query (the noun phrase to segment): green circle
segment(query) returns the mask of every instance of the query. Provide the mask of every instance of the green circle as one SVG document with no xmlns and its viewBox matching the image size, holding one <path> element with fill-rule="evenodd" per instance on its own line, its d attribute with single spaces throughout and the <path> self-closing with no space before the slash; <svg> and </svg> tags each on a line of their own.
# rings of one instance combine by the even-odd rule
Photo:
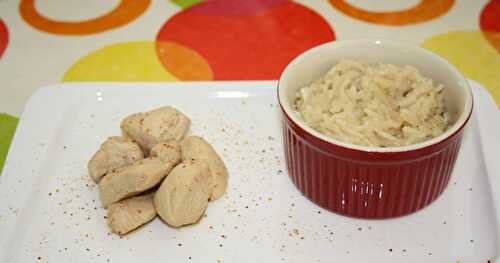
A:
<svg viewBox="0 0 500 263">
<path fill-rule="evenodd" d="M 173 3 L 184 9 L 189 7 L 195 4 L 202 2 L 202 0 L 171 0 Z"/>
<path fill-rule="evenodd" d="M 6 158 L 11 141 L 13 137 L 19 120 L 15 117 L 2 113 L 0 113 L 0 176 Z"/>
</svg>

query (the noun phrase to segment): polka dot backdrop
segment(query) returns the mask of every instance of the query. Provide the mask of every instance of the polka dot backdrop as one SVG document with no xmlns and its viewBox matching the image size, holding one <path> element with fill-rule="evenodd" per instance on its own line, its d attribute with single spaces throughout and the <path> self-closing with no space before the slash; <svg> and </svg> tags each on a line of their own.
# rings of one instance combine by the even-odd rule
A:
<svg viewBox="0 0 500 263">
<path fill-rule="evenodd" d="M 30 95 L 39 87 L 59 81 L 170 81 L 197 80 L 245 80 L 276 79 L 288 62 L 303 51 L 325 42 L 362 37 L 377 37 L 401 40 L 425 47 L 441 55 L 457 66 L 466 76 L 483 84 L 500 104 L 500 10 L 500 1 L 420 0 L 380 1 L 349 0 L 303 1 L 270 0 L 115 0 L 105 4 L 110 10 L 102 10 L 103 3 L 98 0 L 70 0 L 63 2 L 55 0 L 22 0 L 18 1 L 0 1 L 0 72 L 3 84 L 0 93 L 0 120 L 0 168 L 17 123 L 17 119 Z M 75 17 L 75 13 L 87 15 Z"/>
</svg>

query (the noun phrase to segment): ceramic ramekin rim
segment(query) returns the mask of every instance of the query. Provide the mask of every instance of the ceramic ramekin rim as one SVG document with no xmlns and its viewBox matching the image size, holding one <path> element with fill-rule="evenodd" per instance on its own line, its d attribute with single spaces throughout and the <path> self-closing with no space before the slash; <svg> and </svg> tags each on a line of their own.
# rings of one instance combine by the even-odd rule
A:
<svg viewBox="0 0 500 263">
<path fill-rule="evenodd" d="M 287 116 L 294 123 L 312 136 L 317 138 L 325 142 L 344 148 L 366 152 L 374 153 L 378 152 L 383 153 L 407 152 L 417 150 L 438 144 L 454 135 L 464 127 L 468 122 L 472 113 L 473 107 L 473 95 L 469 84 L 460 71 L 439 55 L 420 47 L 398 41 L 381 39 L 355 39 L 351 40 L 345 40 L 330 42 L 312 48 L 304 52 L 291 61 L 284 69 L 278 81 L 277 90 L 278 101 L 282 110 Z M 441 135 L 426 141 L 412 145 L 396 147 L 379 147 L 363 146 L 340 141 L 323 134 L 311 128 L 300 119 L 294 112 L 293 108 L 287 101 L 282 99 L 284 97 L 282 84 L 287 76 L 290 67 L 301 62 L 304 57 L 308 56 L 329 45 L 342 46 L 360 44 L 362 43 L 379 45 L 385 43 L 402 48 L 409 49 L 433 57 L 445 65 L 462 84 L 460 87 L 464 89 L 465 99 L 464 97 L 465 104 L 464 109 L 453 125 Z"/>
</svg>

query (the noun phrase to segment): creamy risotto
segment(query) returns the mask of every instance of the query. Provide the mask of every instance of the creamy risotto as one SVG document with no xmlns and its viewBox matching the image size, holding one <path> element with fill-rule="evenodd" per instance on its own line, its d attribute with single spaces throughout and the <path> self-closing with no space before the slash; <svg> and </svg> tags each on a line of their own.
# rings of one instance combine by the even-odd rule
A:
<svg viewBox="0 0 500 263">
<path fill-rule="evenodd" d="M 390 147 L 411 145 L 433 138 L 443 133 L 449 126 L 447 112 L 445 106 L 442 85 L 435 84 L 432 80 L 421 75 L 418 70 L 411 66 L 400 66 L 382 63 L 372 64 L 364 61 L 352 60 L 341 60 L 323 76 L 307 86 L 301 88 L 297 95 L 294 105 L 296 112 L 307 125 L 328 136 L 344 142 L 366 146 Z"/>
</svg>

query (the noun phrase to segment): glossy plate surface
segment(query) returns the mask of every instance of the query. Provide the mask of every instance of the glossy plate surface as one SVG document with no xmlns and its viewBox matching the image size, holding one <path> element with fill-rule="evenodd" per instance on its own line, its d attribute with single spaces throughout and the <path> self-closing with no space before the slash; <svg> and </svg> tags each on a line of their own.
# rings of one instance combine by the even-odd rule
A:
<svg viewBox="0 0 500 263">
<path fill-rule="evenodd" d="M 329 262 L 333 259 L 339 262 L 494 262 L 499 252 L 497 217 L 500 206 L 498 187 L 500 182 L 498 157 L 500 153 L 500 115 L 494 102 L 480 86 L 474 83 L 475 112 L 463 140 L 463 145 L 448 187 L 440 197 L 428 207 L 408 216 L 386 220 L 364 220 L 345 217 L 327 211 L 313 204 L 296 189 L 286 172 L 283 151 L 281 117 L 276 99 L 276 82 L 200 82 L 194 83 L 144 84 L 115 84 L 111 83 L 61 84 L 41 89 L 31 98 L 20 121 L 0 182 L 0 262 L 120 262 Z M 119 134 L 119 121 L 129 113 L 147 110 L 161 105 L 173 105 L 189 115 L 193 122 L 192 133 L 205 137 L 221 153 L 230 173 L 229 189 L 225 196 L 209 205 L 206 218 L 196 225 L 177 230 L 168 227 L 158 219 L 122 239 L 110 234 L 104 218 L 105 210 L 99 205 L 97 189 L 86 173 L 86 163 L 101 142 L 108 136 Z"/>
</svg>

